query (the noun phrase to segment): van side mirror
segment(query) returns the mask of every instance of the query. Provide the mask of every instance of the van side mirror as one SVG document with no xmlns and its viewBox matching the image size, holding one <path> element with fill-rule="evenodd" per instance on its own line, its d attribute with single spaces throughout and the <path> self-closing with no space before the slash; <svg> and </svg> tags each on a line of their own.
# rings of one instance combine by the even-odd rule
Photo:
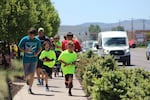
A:
<svg viewBox="0 0 150 100">
<path fill-rule="evenodd" d="M 99 49 L 99 45 L 97 44 L 95 44 L 96 48 Z"/>
<path fill-rule="evenodd" d="M 96 48 L 98 49 L 102 49 L 102 47 L 97 44 L 95 44 Z"/>
</svg>

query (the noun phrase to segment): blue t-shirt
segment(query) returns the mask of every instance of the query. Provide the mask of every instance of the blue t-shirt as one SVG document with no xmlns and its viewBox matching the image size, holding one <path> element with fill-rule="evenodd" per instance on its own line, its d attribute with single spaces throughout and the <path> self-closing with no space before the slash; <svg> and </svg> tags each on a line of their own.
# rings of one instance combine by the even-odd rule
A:
<svg viewBox="0 0 150 100">
<path fill-rule="evenodd" d="M 32 52 L 24 53 L 23 59 L 23 63 L 27 63 L 36 62 L 38 61 L 38 57 L 35 57 L 34 55 L 37 51 L 38 53 L 38 50 L 42 48 L 40 40 L 38 38 L 30 39 L 29 36 L 24 36 L 26 37 L 23 37 L 20 41 L 18 45 L 18 47 L 23 49 L 26 50 L 32 50 L 30 51 Z"/>
</svg>

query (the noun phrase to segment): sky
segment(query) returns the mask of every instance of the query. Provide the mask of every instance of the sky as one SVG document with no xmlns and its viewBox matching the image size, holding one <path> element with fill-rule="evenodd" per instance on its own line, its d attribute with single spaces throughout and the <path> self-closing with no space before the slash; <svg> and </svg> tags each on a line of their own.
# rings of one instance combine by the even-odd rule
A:
<svg viewBox="0 0 150 100">
<path fill-rule="evenodd" d="M 59 16 L 61 20 L 61 25 L 77 25 L 89 22 L 95 22 L 110 23 L 114 23 L 125 20 L 138 19 L 150 19 L 150 0 L 51 0 L 51 1 L 55 7 L 55 8 L 58 12 Z"/>
</svg>

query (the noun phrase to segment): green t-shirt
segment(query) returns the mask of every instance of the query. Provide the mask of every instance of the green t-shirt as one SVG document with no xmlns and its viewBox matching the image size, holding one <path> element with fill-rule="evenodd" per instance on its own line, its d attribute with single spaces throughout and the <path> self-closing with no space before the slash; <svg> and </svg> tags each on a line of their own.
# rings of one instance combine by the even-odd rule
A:
<svg viewBox="0 0 150 100">
<path fill-rule="evenodd" d="M 43 62 L 43 65 L 45 65 L 51 68 L 53 68 L 55 64 L 56 59 L 56 55 L 54 51 L 52 50 L 48 50 L 50 51 L 43 50 L 40 55 L 39 58 L 40 59 L 42 60 L 43 59 L 46 57 L 50 59 L 55 59 L 53 61 Z"/>
<path fill-rule="evenodd" d="M 68 52 L 68 50 L 66 50 L 62 52 L 59 57 L 58 60 L 61 60 L 67 63 L 71 63 L 77 60 L 77 53 L 75 52 L 71 52 L 73 53 Z M 67 74 L 74 74 L 75 70 L 75 65 L 72 65 L 64 66 L 64 63 L 61 64 L 61 65 L 63 73 L 66 75 Z"/>
<path fill-rule="evenodd" d="M 59 40 L 58 42 L 57 40 L 56 45 L 62 47 L 62 44 Z M 62 51 L 62 49 L 61 48 L 57 48 L 56 46 L 55 51 Z"/>
</svg>

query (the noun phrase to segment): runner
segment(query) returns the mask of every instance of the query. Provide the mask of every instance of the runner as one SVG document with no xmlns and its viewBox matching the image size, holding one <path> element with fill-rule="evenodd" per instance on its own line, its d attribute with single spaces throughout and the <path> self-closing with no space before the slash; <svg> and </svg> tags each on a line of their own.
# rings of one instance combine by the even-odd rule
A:
<svg viewBox="0 0 150 100">
<path fill-rule="evenodd" d="M 38 56 L 42 49 L 41 44 L 39 39 L 35 38 L 36 30 L 37 29 L 32 28 L 28 30 L 28 36 L 23 37 L 20 41 L 18 46 L 21 51 L 24 52 L 23 61 L 24 70 L 25 74 L 25 78 L 27 82 L 27 86 L 28 84 L 29 86 L 28 92 L 31 94 L 34 94 L 31 89 L 33 83 L 35 70 L 37 65 L 38 57 Z"/>
<path fill-rule="evenodd" d="M 62 50 L 66 50 L 66 43 L 67 45 L 68 41 L 72 41 L 73 42 L 75 46 L 74 51 L 76 52 L 80 52 L 81 51 L 81 47 L 79 41 L 75 39 L 72 38 L 74 37 L 72 33 L 73 32 L 68 32 L 66 36 L 66 40 L 63 40 L 62 43 Z"/>
<path fill-rule="evenodd" d="M 47 91 L 49 91 L 48 82 L 48 78 L 51 76 L 53 67 L 54 67 L 56 58 L 56 55 L 54 51 L 49 48 L 51 48 L 51 44 L 50 46 L 49 42 L 45 41 L 43 44 L 43 45 L 45 49 L 45 50 L 42 51 L 39 57 L 39 59 L 43 61 L 43 67 L 45 76 L 45 80 L 46 86 L 45 84 L 46 90 Z"/>
<path fill-rule="evenodd" d="M 73 75 L 75 71 L 75 63 L 77 59 L 77 54 L 78 53 L 74 52 L 74 43 L 71 41 L 70 40 L 67 44 L 67 50 L 63 51 L 60 56 L 59 55 L 58 61 L 62 63 L 61 64 L 62 70 L 65 76 L 65 83 L 66 87 L 70 88 L 69 89 L 68 92 L 69 96 L 72 96 L 71 90 L 73 86 Z"/>
<path fill-rule="evenodd" d="M 37 86 L 38 85 L 44 85 L 43 81 L 44 77 L 44 74 L 42 70 L 43 62 L 40 60 L 38 60 L 38 62 L 36 70 L 36 71 L 38 82 Z M 45 36 L 44 32 L 44 28 L 39 28 L 38 30 L 38 34 L 37 38 L 39 38 L 41 42 L 42 46 L 45 41 L 51 42 L 50 41 L 48 36 Z"/>
<path fill-rule="evenodd" d="M 61 49 L 62 45 L 62 44 L 59 40 L 60 38 L 58 34 L 54 36 L 54 43 L 55 47 L 56 59 L 56 63 L 54 69 L 54 73 L 55 77 L 58 76 L 59 76 L 60 69 L 61 67 L 60 62 L 57 61 L 58 58 L 62 51 L 62 47 Z M 63 78 L 63 73 L 62 76 Z"/>
</svg>

